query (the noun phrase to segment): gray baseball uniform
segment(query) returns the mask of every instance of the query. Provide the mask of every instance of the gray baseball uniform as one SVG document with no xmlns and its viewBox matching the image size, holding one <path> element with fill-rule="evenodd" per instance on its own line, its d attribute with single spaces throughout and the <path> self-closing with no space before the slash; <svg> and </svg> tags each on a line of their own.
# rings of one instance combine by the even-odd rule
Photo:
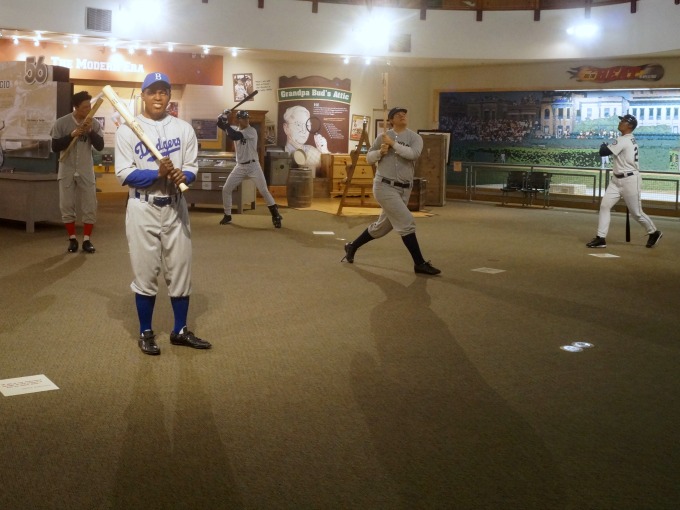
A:
<svg viewBox="0 0 680 510">
<path fill-rule="evenodd" d="M 131 288 L 135 293 L 150 296 L 156 295 L 158 288 L 158 277 L 162 269 L 171 297 L 189 296 L 191 292 L 191 269 L 192 251 L 190 222 L 186 201 L 174 183 L 169 180 L 158 178 L 158 165 L 155 158 L 129 127 L 123 124 L 118 130 L 116 137 L 115 164 L 117 178 L 121 184 L 129 186 L 129 197 L 126 215 L 126 230 L 134 276 Z M 186 122 L 169 115 L 157 122 L 139 114 L 137 121 L 165 158 L 169 157 L 175 167 L 186 173 L 188 182 L 193 182 L 197 173 L 197 140 L 193 128 Z"/>
<path fill-rule="evenodd" d="M 260 194 L 264 199 L 267 206 L 272 206 L 276 203 L 268 189 L 262 169 L 259 162 L 259 158 L 257 150 L 258 136 L 256 129 L 250 125 L 242 129 L 232 126 L 233 130 L 242 134 L 243 138 L 234 142 L 237 164 L 230 173 L 222 190 L 222 195 L 224 210 L 225 214 L 230 215 L 232 206 L 232 191 L 245 179 L 252 179 L 254 182 Z"/>
<path fill-rule="evenodd" d="M 71 223 L 76 221 L 76 199 L 80 204 L 83 222 L 92 224 L 96 222 L 97 201 L 96 196 L 96 185 L 92 149 L 102 150 L 104 146 L 101 127 L 97 119 L 92 119 L 92 132 L 79 138 L 63 160 L 59 164 L 58 174 L 61 214 L 63 223 Z M 58 151 L 65 150 L 72 140 L 71 133 L 81 125 L 72 113 L 58 118 L 51 130 L 50 135 L 53 140 L 53 150 Z"/>
<path fill-rule="evenodd" d="M 387 135 L 395 141 L 394 147 L 390 148 L 388 153 L 381 158 L 380 149 L 382 142 L 382 135 L 378 136 L 369 150 L 366 157 L 368 164 L 377 164 L 377 169 L 373 184 L 373 191 L 375 199 L 381 205 L 382 210 L 378 219 L 368 227 L 368 231 L 373 238 L 378 238 L 384 236 L 394 228 L 402 237 L 415 232 L 416 227 L 414 218 L 407 206 L 412 188 L 416 162 L 422 152 L 423 141 L 420 135 L 408 128 L 398 134 L 393 130 L 388 130 Z"/>
</svg>

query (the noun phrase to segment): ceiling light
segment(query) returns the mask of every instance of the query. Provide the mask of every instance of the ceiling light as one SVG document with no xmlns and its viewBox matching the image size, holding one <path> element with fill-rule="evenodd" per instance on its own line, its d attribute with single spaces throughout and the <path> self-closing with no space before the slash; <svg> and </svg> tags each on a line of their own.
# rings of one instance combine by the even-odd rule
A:
<svg viewBox="0 0 680 510">
<path fill-rule="evenodd" d="M 592 37 L 598 33 L 599 28 L 596 24 L 592 23 L 584 23 L 567 28 L 567 34 L 582 38 L 587 38 Z"/>
<path fill-rule="evenodd" d="M 17 37 L 13 37 L 13 43 L 14 45 L 18 45 L 18 39 Z"/>
<path fill-rule="evenodd" d="M 203 52 L 204 54 L 208 54 L 210 50 L 211 49 L 207 46 L 203 46 Z"/>
<path fill-rule="evenodd" d="M 370 57 L 366 57 L 365 62 L 366 65 L 370 65 L 371 63 L 371 59 Z"/>
<path fill-rule="evenodd" d="M 168 50 L 169 52 L 173 52 L 174 51 L 174 47 L 173 44 L 169 43 L 168 44 Z"/>
<path fill-rule="evenodd" d="M 77 36 L 72 36 L 72 43 L 76 45 L 79 43 L 79 37 Z"/>
<path fill-rule="evenodd" d="M 146 53 L 148 55 L 152 55 L 152 50 L 149 48 L 147 48 Z"/>
<path fill-rule="evenodd" d="M 236 48 L 233 48 L 231 51 L 231 55 L 232 57 L 236 57 L 238 54 L 238 52 Z"/>
<path fill-rule="evenodd" d="M 346 56 L 345 58 L 344 56 L 343 62 L 344 64 L 348 64 L 350 62 L 350 58 Z"/>
</svg>

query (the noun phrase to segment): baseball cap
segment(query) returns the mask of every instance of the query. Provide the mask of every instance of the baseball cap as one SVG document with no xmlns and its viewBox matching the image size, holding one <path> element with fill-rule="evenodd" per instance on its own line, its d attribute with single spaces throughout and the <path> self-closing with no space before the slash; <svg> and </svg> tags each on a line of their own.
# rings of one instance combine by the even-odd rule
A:
<svg viewBox="0 0 680 510">
<path fill-rule="evenodd" d="M 395 107 L 391 109 L 388 114 L 388 120 L 392 119 L 395 114 L 396 116 L 396 113 L 401 112 L 407 113 L 407 109 L 400 107 Z"/>
<path fill-rule="evenodd" d="M 249 118 L 249 112 L 247 111 L 238 111 L 236 115 L 237 120 L 238 119 L 245 118 Z"/>
<path fill-rule="evenodd" d="M 166 88 L 171 89 L 170 80 L 166 74 L 157 72 L 153 72 L 155 73 L 150 73 L 146 76 L 144 80 L 141 88 L 142 92 L 152 85 L 159 82 L 163 83 L 168 86 Z"/>
<path fill-rule="evenodd" d="M 627 115 L 617 117 L 621 120 L 626 122 L 631 125 L 634 130 L 637 126 L 638 122 L 636 118 L 633 115 L 629 114 L 625 114 Z"/>
</svg>

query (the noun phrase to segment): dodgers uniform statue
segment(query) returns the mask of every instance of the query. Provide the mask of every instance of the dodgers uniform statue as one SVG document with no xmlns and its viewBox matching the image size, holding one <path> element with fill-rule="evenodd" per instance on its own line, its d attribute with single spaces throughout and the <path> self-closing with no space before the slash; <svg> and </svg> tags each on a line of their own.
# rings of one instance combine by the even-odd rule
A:
<svg viewBox="0 0 680 510">
<path fill-rule="evenodd" d="M 608 145 L 604 143 L 600 146 L 599 153 L 601 157 L 610 156 L 612 160 L 612 176 L 600 204 L 597 236 L 585 245 L 590 248 L 606 248 L 606 238 L 609 228 L 611 217 L 611 208 L 623 197 L 630 214 L 646 230 L 648 237 L 646 247 L 651 248 L 657 245 L 663 234 L 657 229 L 651 219 L 642 211 L 641 200 L 642 179 L 639 170 L 639 149 L 633 133 L 638 123 L 633 115 L 627 114 L 619 117 L 618 130 L 622 133 L 614 142 Z"/>
<path fill-rule="evenodd" d="M 423 258 L 415 232 L 416 227 L 413 215 L 407 206 L 412 188 L 416 161 L 420 156 L 423 146 L 422 136 L 407 128 L 407 112 L 405 108 L 394 107 L 389 111 L 388 118 L 393 128 L 378 136 L 366 155 L 366 159 L 369 164 L 378 164 L 373 183 L 373 192 L 376 200 L 382 208 L 379 218 L 366 229 L 353 241 L 345 244 L 345 257 L 341 259 L 353 264 L 356 251 L 367 242 L 384 236 L 393 229 L 397 231 L 413 259 L 415 272 L 430 275 L 436 275 L 442 272 Z"/>
<path fill-rule="evenodd" d="M 224 210 L 224 215 L 219 224 L 225 225 L 231 223 L 232 191 L 245 179 L 252 179 L 270 211 L 274 228 L 282 228 L 282 217 L 279 213 L 278 208 L 273 197 L 267 187 L 265 177 L 259 162 L 259 157 L 257 152 L 258 138 L 257 130 L 249 124 L 249 112 L 243 110 L 237 112 L 238 129 L 234 129 L 229 123 L 229 117 L 232 112 L 228 110 L 218 117 L 217 126 L 226 131 L 228 137 L 234 142 L 237 164 L 230 173 L 222 190 L 222 195 Z"/>
<path fill-rule="evenodd" d="M 76 202 L 80 202 L 83 224 L 83 237 L 82 250 L 93 254 L 95 250 L 90 238 L 96 219 L 97 203 L 92 148 L 101 151 L 104 147 L 102 128 L 97 120 L 89 117 L 92 96 L 85 90 L 72 95 L 73 112 L 57 119 L 51 130 L 51 149 L 56 152 L 69 150 L 59 165 L 58 174 L 60 205 L 62 220 L 69 236 L 68 252 L 78 252 L 78 242 L 76 238 Z M 77 140 L 72 148 L 68 150 L 74 137 Z"/>
<path fill-rule="evenodd" d="M 144 111 L 135 119 L 164 157 L 159 162 L 126 124 L 122 125 L 116 133 L 115 174 L 120 183 L 129 187 L 126 217 L 126 232 L 134 278 L 131 287 L 134 293 L 140 328 L 139 347 L 144 354 L 155 355 L 161 354 L 152 327 L 152 320 L 158 288 L 158 281 L 161 271 L 167 285 L 174 316 L 174 326 L 170 335 L 170 343 L 200 349 L 208 349 L 212 344 L 195 336 L 187 327 L 187 319 L 191 289 L 191 268 L 192 254 L 191 231 L 187 204 L 179 188 L 180 183 L 189 184 L 195 180 L 197 172 L 197 138 L 190 124 L 168 114 L 166 110 L 171 97 L 170 79 L 164 73 L 152 73 L 146 76 L 141 88 Z"/>
</svg>

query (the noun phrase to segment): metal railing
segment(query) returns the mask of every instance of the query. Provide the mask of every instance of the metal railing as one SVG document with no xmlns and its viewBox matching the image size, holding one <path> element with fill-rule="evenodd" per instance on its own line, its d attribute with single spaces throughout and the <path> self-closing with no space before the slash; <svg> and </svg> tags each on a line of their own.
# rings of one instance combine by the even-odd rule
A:
<svg viewBox="0 0 680 510">
<path fill-rule="evenodd" d="M 572 167 L 558 167 L 539 165 L 523 165 L 477 162 L 463 162 L 459 167 L 461 171 L 448 173 L 447 184 L 458 189 L 463 189 L 465 198 L 472 200 L 502 201 L 502 188 L 505 184 L 508 174 L 512 171 L 551 173 L 550 201 L 564 207 L 598 207 L 611 177 L 612 168 Z M 641 196 L 644 207 L 677 213 L 680 209 L 680 174 L 665 172 L 641 171 L 642 179 L 642 191 Z"/>
</svg>

